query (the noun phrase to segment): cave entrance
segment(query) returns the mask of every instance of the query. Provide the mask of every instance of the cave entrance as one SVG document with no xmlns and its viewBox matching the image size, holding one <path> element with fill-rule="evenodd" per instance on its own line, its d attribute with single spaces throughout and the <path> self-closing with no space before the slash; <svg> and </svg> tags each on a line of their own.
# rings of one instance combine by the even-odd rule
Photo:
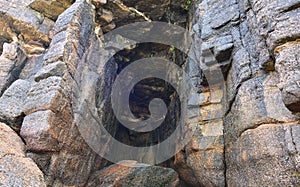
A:
<svg viewBox="0 0 300 187">
<path fill-rule="evenodd" d="M 165 103 L 168 109 L 167 114 L 162 124 L 154 130 L 150 132 L 138 132 L 128 129 L 119 122 L 117 122 L 118 129 L 115 138 L 119 141 L 128 145 L 138 147 L 144 147 L 158 144 L 166 139 L 173 133 L 177 126 L 177 121 L 180 116 L 180 101 L 175 89 L 166 81 L 156 78 L 147 78 L 136 84 L 131 92 L 129 100 L 130 102 L 130 108 L 135 117 L 140 119 L 147 120 L 150 116 L 149 105 L 150 101 L 156 98 L 162 99 Z M 114 58 L 118 66 L 118 74 L 131 63 L 135 61 L 143 58 L 158 57 L 167 59 L 171 61 L 175 61 L 175 51 L 169 46 L 161 44 L 149 43 L 144 43 L 140 44 L 133 49 L 127 50 L 123 50 L 117 53 Z M 159 68 L 158 66 L 153 68 Z"/>
</svg>

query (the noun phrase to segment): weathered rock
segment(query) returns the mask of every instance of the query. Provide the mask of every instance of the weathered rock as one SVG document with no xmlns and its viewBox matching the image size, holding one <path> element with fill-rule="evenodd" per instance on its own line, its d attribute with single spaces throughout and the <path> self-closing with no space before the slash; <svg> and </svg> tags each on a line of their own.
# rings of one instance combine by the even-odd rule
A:
<svg viewBox="0 0 300 187">
<path fill-rule="evenodd" d="M 67 69 L 65 63 L 61 62 L 57 62 L 46 65 L 42 69 L 36 73 L 34 77 L 35 77 L 35 81 L 38 82 L 43 79 L 45 79 L 52 76 L 58 76 L 62 77 L 66 71 Z"/>
<path fill-rule="evenodd" d="M 6 89 L 18 78 L 23 66 L 25 58 L 26 58 L 23 52 L 20 48 L 20 46 L 17 42 L 13 42 L 9 44 L 8 43 L 4 43 L 3 48 L 3 52 L 1 56 L 0 57 L 0 97 Z"/>
<path fill-rule="evenodd" d="M 20 138 L 10 127 L 3 123 L 0 123 L 0 127 L 1 131 L 0 130 L 1 136 L 0 135 L 1 141 L 1 151 L 0 149 L 1 158 L 7 154 L 9 154 L 22 157 L 24 156 L 25 148 L 24 144 Z"/>
<path fill-rule="evenodd" d="M 1 0 L 0 2 L 1 8 L 0 13 L 1 15 L 0 22 L 2 26 L 0 30 L 0 37 L 7 41 L 11 41 L 12 40 L 17 41 L 19 40 L 26 49 L 28 54 L 33 54 L 42 52 L 49 44 L 50 40 L 48 36 L 50 30 L 53 25 L 53 22 L 49 22 L 43 18 L 43 16 L 37 12 L 34 11 L 28 7 L 30 0 L 22 1 L 15 1 L 17 0 L 9 1 Z"/>
<path fill-rule="evenodd" d="M 259 25 L 258 25 L 261 35 L 267 36 L 267 42 L 269 47 L 270 45 L 270 50 L 274 50 L 278 46 L 287 42 L 288 41 L 293 41 L 300 37 L 300 31 L 296 28 L 299 23 L 299 15 L 300 13 L 298 9 L 299 7 L 299 1 L 293 0 L 285 1 L 281 0 L 277 2 L 261 0 L 256 0 L 251 3 L 254 11 Z"/>
<path fill-rule="evenodd" d="M 295 41 L 297 42 L 290 42 L 277 48 L 276 49 L 276 71 L 278 72 L 280 81 L 279 86 L 282 92 L 283 101 L 289 110 L 290 110 L 296 113 L 300 111 L 300 63 L 298 58 L 296 54 L 299 54 L 300 50 L 300 40 Z"/>
<path fill-rule="evenodd" d="M 31 83 L 27 81 L 18 79 L 20 80 L 15 81 L 4 93 L 0 99 L 0 117 L 1 121 L 5 121 L 8 125 L 14 129 L 14 130 L 19 131 L 21 126 L 24 115 L 24 105 L 27 94 L 31 86 Z"/>
<path fill-rule="evenodd" d="M 226 118 L 228 126 L 227 127 L 227 136 L 234 139 L 229 139 L 228 143 L 232 142 L 244 132 L 248 129 L 251 129 L 263 124 L 286 122 L 291 122 L 297 120 L 297 117 L 292 114 L 284 105 L 279 89 L 276 86 L 277 80 L 273 77 L 261 76 L 247 81 L 241 86 L 229 113 Z"/>
<path fill-rule="evenodd" d="M 179 185 L 179 179 L 177 173 L 173 170 L 169 168 L 163 168 L 156 166 L 151 166 L 143 164 L 140 164 L 134 161 L 123 161 L 119 163 L 108 167 L 100 171 L 94 173 L 89 180 L 86 186 L 109 186 L 118 187 L 141 186 L 156 186 L 160 187 L 167 186 L 173 186 L 175 187 Z M 123 165 L 117 165 L 121 163 Z"/>
<path fill-rule="evenodd" d="M 224 154 L 224 136 L 223 138 L 224 126 L 222 116 L 224 115 L 222 103 L 221 103 L 224 98 L 224 90 L 220 89 L 216 89 L 211 92 L 205 92 L 193 95 L 189 102 L 188 116 L 190 125 L 195 131 L 195 132 L 190 142 L 186 147 L 184 153 L 180 152 L 175 157 L 175 167 L 183 181 L 192 186 L 225 186 L 225 178 L 224 171 L 225 167 Z"/>
<path fill-rule="evenodd" d="M 91 2 L 96 6 L 94 7 L 98 8 L 102 5 L 106 4 L 107 2 L 107 0 L 91 0 Z"/>
<path fill-rule="evenodd" d="M 225 162 L 221 155 L 227 155 L 229 150 L 233 149 L 237 150 L 241 148 L 234 143 L 240 140 L 241 134 L 249 129 L 254 129 L 262 124 L 296 122 L 299 118 L 288 111 L 285 105 L 293 112 L 297 114 L 298 98 L 297 73 L 298 69 L 296 57 L 292 56 L 297 53 L 297 40 L 299 33 L 297 29 L 290 31 L 298 21 L 298 1 L 287 1 L 271 2 L 262 0 L 252 1 L 239 1 L 229 0 L 224 2 L 208 1 L 201 1 L 194 16 L 194 25 L 192 25 L 195 43 L 192 47 L 191 60 L 196 65 L 188 64 L 190 75 L 198 88 L 200 84 L 207 85 L 205 78 L 200 68 L 207 67 L 214 62 L 214 58 L 210 56 L 213 52 L 227 81 L 226 95 L 227 99 L 224 104 L 227 108 L 227 113 L 218 113 L 214 106 L 209 104 L 209 99 L 203 96 L 195 97 L 189 115 L 194 123 L 201 122 L 202 118 L 210 123 L 215 122 L 216 118 L 222 119 L 225 115 L 225 141 L 221 138 L 216 149 L 203 150 L 204 145 L 215 145 L 208 142 L 215 142 L 212 135 L 217 135 L 223 128 L 217 128 L 213 131 L 206 131 L 211 128 L 202 127 L 197 130 L 198 138 L 194 137 L 187 150 L 187 159 L 191 164 L 181 161 L 182 157 L 178 156 L 177 162 L 185 166 L 185 172 L 192 176 L 189 184 L 197 185 L 195 178 L 199 180 L 200 184 L 209 186 L 218 184 L 226 185 L 215 180 L 218 172 L 205 173 L 211 168 L 219 169 L 219 179 L 231 177 L 237 176 L 231 185 L 242 185 L 243 178 L 247 178 L 246 174 L 238 175 L 238 170 L 231 170 L 231 166 L 240 168 L 241 164 L 238 155 L 228 166 L 228 163 L 232 156 L 226 160 L 226 168 L 216 163 Z M 275 182 L 273 183 L 247 183 L 256 186 L 261 185 L 280 184 Z M 253 166 L 252 170 L 244 169 L 247 173 L 254 171 L 252 178 L 258 177 Z M 229 176 L 223 175 L 222 170 L 226 173 L 225 169 L 233 171 Z M 266 74 L 266 72 L 275 70 L 274 63 L 279 76 L 275 73 Z M 213 155 L 209 163 L 204 162 L 208 158 L 204 155 Z M 249 150 L 249 154 L 256 154 L 260 151 L 257 147 L 257 152 Z M 286 184 L 294 184 L 295 179 L 288 180 Z M 199 110 L 196 105 L 208 105 Z M 291 44 L 281 45 L 288 41 L 295 41 Z M 211 139 L 203 138 L 205 134 L 209 134 Z M 265 168 L 265 172 L 271 171 L 273 167 Z M 224 141 L 227 152 L 222 151 Z M 229 64 L 225 61 L 231 62 L 232 66 L 228 70 Z M 268 163 L 267 159 L 262 158 L 262 162 Z M 271 57 L 275 52 L 276 64 L 275 59 Z M 178 173 L 183 173 L 178 166 Z M 190 180 L 186 176 L 184 180 Z M 252 161 L 246 159 L 247 163 Z M 289 23 L 294 25 L 289 27 Z M 289 91 L 284 91 L 285 87 Z M 196 98 L 202 102 L 197 102 Z M 276 158 L 272 158 L 276 162 Z"/>
<path fill-rule="evenodd" d="M 223 123 L 221 120 L 217 120 L 217 121 L 204 124 L 198 126 L 196 130 L 197 134 L 193 137 L 190 144 L 186 147 L 187 155 L 187 164 L 192 170 L 194 175 L 197 177 L 198 183 L 204 186 L 222 186 L 225 184 L 224 167 L 224 148 L 223 127 Z"/>
<path fill-rule="evenodd" d="M 42 171 L 48 186 L 170 186 L 179 185 L 178 175 L 172 170 L 153 166 L 132 168 L 116 165 L 100 170 L 109 163 L 94 152 L 105 153 L 113 148 L 107 146 L 110 139 L 103 135 L 104 131 L 97 129 L 100 125 L 106 128 L 110 135 L 128 145 L 147 146 L 159 143 L 171 134 L 176 127 L 180 114 L 181 104 L 175 93 L 168 85 L 153 78 L 145 80 L 135 86 L 131 96 L 131 110 L 137 116 L 143 118 L 149 117 L 148 103 L 152 98 L 159 97 L 165 100 L 169 110 L 163 125 L 153 132 L 143 134 L 128 130 L 117 122 L 111 107 L 110 95 L 115 76 L 130 63 L 138 59 L 158 56 L 173 59 L 175 63 L 187 69 L 197 92 L 190 99 L 188 104 L 187 127 L 194 129 L 195 133 L 189 144 L 173 158 L 162 164 L 177 171 L 180 179 L 190 186 L 235 186 L 299 186 L 299 161 L 300 141 L 299 137 L 300 75 L 298 54 L 300 33 L 298 28 L 300 4 L 298 0 L 279 1 L 261 0 L 229 0 L 221 1 L 197 0 L 193 2 L 184 0 L 149 0 L 145 1 L 129 0 L 76 0 L 66 0 L 50 1 L 40 0 L 10 1 L 0 0 L 1 9 L 0 52 L 4 42 L 2 54 L 0 58 L 0 119 L 21 134 L 26 143 L 27 156 L 33 159 Z M 107 59 L 111 51 L 106 50 L 119 48 L 118 42 L 131 45 L 132 41 L 123 36 L 113 38 L 107 43 L 101 43 L 102 34 L 118 27 L 139 21 L 163 20 L 173 24 L 185 26 L 188 9 L 190 15 L 188 28 L 192 29 L 193 42 L 188 60 L 176 50 L 169 46 L 150 44 L 133 45 L 115 55 L 113 59 Z M 5 131 L 2 135 L 0 126 L 0 186 L 43 186 L 41 172 L 34 173 L 33 169 L 38 168 L 24 154 L 24 146 L 18 136 L 6 136 L 12 132 Z M 154 159 L 152 154 L 142 153 L 146 161 Z M 209 79 L 221 81 L 216 85 L 210 85 Z M 145 166 L 141 164 L 126 162 L 134 166 Z M 11 180 L 7 173 L 11 176 L 21 176 Z M 214 89 L 225 85 L 226 89 Z M 100 136 L 102 145 L 96 141 Z"/>
<path fill-rule="evenodd" d="M 90 45 L 90 40 L 95 39 L 95 35 L 93 38 L 93 30 L 95 26 L 94 21 L 94 11 L 91 5 L 84 1 L 79 1 L 75 3 L 62 14 L 56 22 L 54 30 L 54 36 L 48 51 L 44 56 L 44 60 L 47 64 L 60 61 L 64 62 L 73 74 L 75 70 L 85 51 Z M 85 27 L 80 27 L 81 25 L 85 25 Z"/>
<path fill-rule="evenodd" d="M 53 20 L 56 20 L 59 15 L 64 12 L 67 8 L 71 6 L 72 2 L 73 4 L 75 0 L 53 0 L 49 1 L 41 0 L 33 0 L 35 1 L 31 2 L 29 6 L 33 9 L 43 14 L 47 17 Z"/>
<path fill-rule="evenodd" d="M 39 56 L 34 56 L 27 58 L 26 63 L 19 76 L 20 79 L 28 80 L 32 82 L 34 81 L 35 75 L 37 72 L 41 71 L 41 70 L 43 66 L 43 55 Z"/>
<path fill-rule="evenodd" d="M 250 66 L 250 62 L 251 63 L 249 55 L 245 48 L 240 48 L 234 53 L 233 58 L 234 63 L 232 64 L 232 68 L 230 69 L 229 74 L 227 80 L 227 96 L 228 102 L 232 102 L 232 101 L 237 93 L 238 87 L 240 87 L 242 82 L 243 82 L 250 78 L 252 73 Z"/>
<path fill-rule="evenodd" d="M 20 134 L 24 139 L 25 140 L 29 150 L 35 151 L 46 152 L 51 152 L 59 151 L 58 142 L 58 138 L 60 134 L 60 128 L 61 128 L 60 124 L 55 124 L 55 115 L 52 111 L 48 110 L 49 111 L 41 111 L 33 113 L 25 117 L 22 126 Z"/>
<path fill-rule="evenodd" d="M 63 90 L 67 87 L 64 86 L 64 81 L 59 77 L 49 77 L 49 78 L 42 80 L 39 82 L 34 83 L 28 93 L 24 106 L 25 114 L 29 114 L 42 110 L 51 110 L 55 112 L 62 111 L 62 109 L 66 106 L 68 102 L 66 98 L 65 99 L 66 95 Z"/>
<path fill-rule="evenodd" d="M 298 186 L 300 181 L 299 170 L 299 144 L 300 144 L 298 136 L 300 125 L 291 123 L 292 124 L 285 124 L 281 125 L 275 124 L 268 124 L 260 126 L 258 128 L 245 131 L 238 140 L 233 143 L 233 147 L 228 147 L 226 157 L 228 169 L 227 170 L 227 184 L 230 186 L 238 186 L 242 185 L 251 186 Z"/>
<path fill-rule="evenodd" d="M 81 127 L 85 127 L 85 124 L 91 124 L 93 118 L 85 116 L 91 111 L 94 111 L 93 116 L 99 116 L 98 120 L 104 123 L 107 128 L 115 129 L 110 111 L 109 89 L 111 89 L 112 80 L 116 74 L 115 65 L 106 59 L 107 52 L 101 49 L 99 40 L 94 32 L 95 26 L 94 21 L 94 13 L 92 5 L 83 0 L 76 2 L 58 17 L 55 26 L 53 39 L 48 50 L 42 58 L 42 67 L 37 73 L 34 67 L 28 67 L 28 72 L 36 72 L 33 77 L 35 81 L 27 95 L 26 101 L 24 107 L 27 115 L 24 120 L 21 133 L 28 145 L 29 151 L 34 151 L 35 154 L 30 154 L 32 158 L 38 162 L 45 175 L 47 185 L 54 186 L 82 186 L 86 183 L 95 164 L 96 154 L 88 145 L 82 135 L 82 133 L 89 133 L 91 129 L 87 127 L 82 131 Z M 72 96 L 72 89 L 75 90 L 75 97 Z M 103 146 L 99 148 L 105 150 Z M 92 135 L 88 134 L 88 138 Z"/>
<path fill-rule="evenodd" d="M 144 1 L 137 1 L 123 0 L 124 5 L 129 6 L 127 7 L 132 7 L 141 12 L 152 20 L 158 20 L 162 19 L 167 10 L 170 5 L 169 4 L 170 2 L 166 0 L 160 0 L 156 1 L 152 0 Z"/>
<path fill-rule="evenodd" d="M 25 148 L 24 144 L 21 139 L 14 131 L 4 124 L 0 122 L 0 186 L 27 186 L 40 187 L 46 186 L 44 179 L 43 174 L 34 162 L 29 158 L 25 157 Z"/>
<path fill-rule="evenodd" d="M 288 145 L 292 138 L 286 140 L 288 131 L 290 124 L 296 123 L 291 128 L 298 128 L 299 124 L 296 122 L 299 118 L 291 113 L 285 106 L 282 100 L 281 93 L 277 86 L 278 82 L 277 78 L 273 75 L 257 77 L 243 83 L 240 87 L 229 113 L 226 117 L 226 131 L 225 141 L 226 151 L 225 155 L 227 168 L 226 173 L 226 177 L 228 185 L 266 186 L 283 185 L 297 185 L 297 174 L 298 170 L 297 161 L 298 153 L 294 152 L 292 156 L 284 150 L 290 149 Z M 280 178 L 283 180 L 274 180 L 274 176 Z M 298 143 L 294 142 L 296 146 Z"/>
<path fill-rule="evenodd" d="M 100 23 L 104 32 L 108 32 L 116 27 L 124 26 L 124 25 L 136 22 L 147 21 L 158 21 L 167 20 L 175 24 L 184 26 L 186 22 L 187 6 L 185 0 L 180 0 L 176 1 L 172 0 L 171 1 L 165 0 L 149 0 L 145 1 L 129 0 L 116 0 L 114 1 L 109 1 L 102 7 L 97 10 L 97 14 L 96 21 Z"/>
<path fill-rule="evenodd" d="M 59 155 L 54 157 L 53 156 L 51 162 L 52 168 L 49 170 L 50 174 L 54 172 L 55 180 L 53 185 L 55 186 L 55 183 L 61 183 L 61 185 L 66 186 L 84 186 L 90 176 L 91 171 L 92 171 L 96 153 L 89 149 L 86 150 L 82 150 L 82 151 L 81 155 L 75 154 L 69 154 L 68 151 L 61 151 Z M 86 147 L 85 145 L 81 144 L 82 146 Z M 77 151 L 79 151 L 78 148 Z"/>
</svg>

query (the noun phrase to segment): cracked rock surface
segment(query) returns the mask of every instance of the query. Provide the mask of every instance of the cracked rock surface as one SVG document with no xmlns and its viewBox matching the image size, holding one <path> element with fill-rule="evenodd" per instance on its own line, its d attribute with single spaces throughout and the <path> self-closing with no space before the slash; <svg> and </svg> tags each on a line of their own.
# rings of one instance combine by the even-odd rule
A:
<svg viewBox="0 0 300 187">
<path fill-rule="evenodd" d="M 300 186 L 300 7 L 300 0 L 191 0 L 27 0 L 23 1 L 9 0 L 0 0 L 0 182 L 0 186 L 51 186 L 58 187 L 111 186 L 115 187 L 136 186 L 196 186 Z M 159 79 L 148 78 L 135 85 L 130 95 L 130 110 L 137 118 L 146 119 L 150 117 L 149 104 L 152 99 L 159 98 L 165 102 L 168 111 L 161 126 L 151 132 L 139 132 L 126 128 L 117 120 L 111 105 L 111 96 L 113 84 L 117 76 L 131 63 L 139 59 L 153 57 L 161 57 L 172 61 L 187 72 L 196 91 L 187 102 L 187 114 L 180 114 L 181 103 L 175 89 L 168 83 Z M 162 163 L 152 166 L 128 160 L 113 164 L 95 152 L 108 153 L 112 148 L 106 130 L 114 138 L 130 146 L 152 146 L 160 143 L 173 133 L 178 124 L 180 117 L 184 117 L 187 128 L 196 130 L 189 143 L 173 157 Z M 129 23 L 161 21 L 187 28 L 193 41 L 189 49 L 189 58 L 172 46 L 150 43 L 130 45 L 109 58 L 118 48 L 120 43 L 131 44 L 131 39 L 124 34 L 106 41 L 104 35 Z M 144 152 L 140 154 L 146 162 L 155 160 L 153 154 Z M 221 77 L 225 81 L 211 86 L 208 76 L 217 79 Z M 101 144 L 97 142 L 90 147 L 89 141 L 100 137 Z M 89 126 L 95 123 L 104 127 L 105 131 Z M 133 155 L 138 153 L 126 153 L 113 150 L 119 154 Z M 97 138 L 90 135 L 97 131 Z"/>
</svg>

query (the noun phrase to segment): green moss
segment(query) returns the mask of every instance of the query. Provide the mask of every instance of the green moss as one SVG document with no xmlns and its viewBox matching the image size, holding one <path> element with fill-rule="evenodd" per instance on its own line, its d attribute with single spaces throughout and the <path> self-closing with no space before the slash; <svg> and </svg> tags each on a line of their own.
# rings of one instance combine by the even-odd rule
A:
<svg viewBox="0 0 300 187">
<path fill-rule="evenodd" d="M 173 53 L 174 51 L 175 53 L 175 46 L 171 45 L 169 51 Z"/>
<path fill-rule="evenodd" d="M 184 9 L 188 11 L 190 8 L 191 4 L 191 0 L 187 0 L 185 6 L 185 8 Z"/>
</svg>

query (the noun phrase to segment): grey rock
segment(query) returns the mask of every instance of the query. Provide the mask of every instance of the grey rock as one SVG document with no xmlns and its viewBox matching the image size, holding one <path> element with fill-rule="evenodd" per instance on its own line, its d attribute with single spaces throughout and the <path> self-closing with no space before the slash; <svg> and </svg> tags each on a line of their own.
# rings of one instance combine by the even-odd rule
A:
<svg viewBox="0 0 300 187">
<path fill-rule="evenodd" d="M 24 114 L 24 108 L 23 108 L 27 95 L 28 92 L 31 86 L 31 83 L 27 81 L 18 79 L 20 80 L 15 81 L 4 93 L 0 99 L 0 117 L 1 121 L 5 121 L 11 127 L 15 130 L 19 131 L 21 126 L 22 121 Z"/>
<path fill-rule="evenodd" d="M 271 2 L 259 0 L 254 0 L 252 4 L 253 9 L 257 18 L 259 29 L 262 35 L 267 36 L 268 34 L 267 41 L 269 47 L 272 52 L 276 47 L 281 45 L 288 41 L 292 41 L 299 38 L 299 30 L 295 28 L 299 23 L 299 11 L 296 9 L 299 5 L 299 1 L 295 0 L 283 1 L 283 0 L 276 2 Z"/>
<path fill-rule="evenodd" d="M 20 79 L 28 80 L 32 82 L 34 82 L 35 74 L 42 69 L 43 65 L 43 55 L 39 56 L 34 56 L 27 58 L 24 66 L 19 76 Z"/>
<path fill-rule="evenodd" d="M 33 161 L 25 156 L 25 146 L 21 139 L 14 131 L 4 124 L 0 122 L 0 142 L 1 140 L 0 149 L 0 182 L 2 186 L 25 186 L 42 187 L 46 187 L 43 174 L 41 171 Z"/>
<path fill-rule="evenodd" d="M 77 1 L 64 12 L 57 19 L 54 30 L 54 36 L 48 50 L 43 57 L 43 66 L 34 76 L 36 82 L 34 82 L 26 100 L 25 107 L 26 117 L 23 124 L 23 130 L 21 134 L 28 143 L 30 149 L 36 152 L 50 151 L 53 153 L 48 166 L 40 164 L 45 174 L 48 185 L 57 186 L 82 186 L 86 183 L 95 164 L 96 154 L 87 144 L 82 133 L 88 133 L 92 129 L 88 128 L 83 131 L 80 125 L 88 124 L 92 124 L 93 118 L 89 117 L 91 110 L 93 116 L 99 116 L 98 120 L 108 127 L 114 132 L 113 117 L 110 111 L 110 105 L 109 94 L 112 82 L 116 72 L 116 65 L 107 59 L 108 53 L 100 47 L 100 42 L 94 32 L 95 26 L 94 19 L 95 13 L 92 6 L 85 1 Z M 35 156 L 38 161 L 40 157 Z M 105 151 L 104 147 L 100 147 Z M 102 157 L 99 161 L 103 161 Z"/>
<path fill-rule="evenodd" d="M 261 76 L 250 80 L 243 83 L 238 92 L 230 110 L 230 113 L 226 116 L 227 126 L 228 144 L 233 141 L 242 134 L 245 130 L 249 129 L 254 128 L 262 124 L 276 123 L 283 122 L 291 122 L 297 120 L 297 116 L 294 116 L 284 105 L 281 95 L 280 90 L 276 87 L 274 87 L 274 83 L 272 83 L 274 77 Z M 276 80 L 275 83 L 276 86 Z"/>
<path fill-rule="evenodd" d="M 173 170 L 169 168 L 163 168 L 156 166 L 151 166 L 143 164 L 140 164 L 134 161 L 122 161 L 100 171 L 95 172 L 91 177 L 87 185 L 92 187 L 101 185 L 108 186 L 119 186 L 123 187 L 136 186 L 173 186 L 175 187 L 179 185 L 179 179 L 177 173 Z"/>
<path fill-rule="evenodd" d="M 5 90 L 16 80 L 18 79 L 20 73 L 26 57 L 23 52 L 20 48 L 20 46 L 17 42 L 13 42 L 9 44 L 8 43 L 4 43 L 3 48 L 3 52 L 0 58 L 0 95 L 2 95 Z"/>
<path fill-rule="evenodd" d="M 299 154 L 296 149 L 299 143 L 294 137 L 299 128 L 299 124 L 282 125 L 268 124 L 259 127 L 255 129 L 251 129 L 243 133 L 243 135 L 235 142 L 234 142 L 232 147 L 228 147 L 226 157 L 227 165 L 230 166 L 227 171 L 227 182 L 229 186 L 236 185 L 259 186 L 299 186 Z"/>
<path fill-rule="evenodd" d="M 224 186 L 225 182 L 225 178 L 224 171 L 225 163 L 223 155 L 224 155 L 224 145 L 223 128 L 223 124 L 222 120 L 215 120 L 205 124 L 198 125 L 196 132 L 193 137 L 190 144 L 186 148 L 187 153 L 187 157 L 186 162 L 188 167 L 192 169 L 192 173 L 197 177 L 198 183 L 204 186 Z M 187 182 L 189 179 L 187 177 Z"/>
<path fill-rule="evenodd" d="M 60 130 L 61 126 L 55 121 L 55 114 L 51 111 L 47 110 L 49 111 L 41 111 L 33 113 L 25 117 L 22 126 L 20 133 L 20 134 L 24 139 L 29 150 L 35 151 L 46 152 L 51 152 L 59 151 L 58 142 L 58 138 L 60 134 Z"/>
<path fill-rule="evenodd" d="M 281 46 L 277 48 L 276 53 L 277 53 L 276 58 L 276 63 L 275 67 L 277 72 L 278 72 L 280 81 L 279 86 L 282 92 L 283 101 L 288 109 L 295 113 L 300 112 L 300 63 L 298 58 L 296 54 L 298 54 L 300 50 L 299 40 L 295 42 L 291 42 Z"/>
<path fill-rule="evenodd" d="M 239 48 L 233 55 L 233 63 L 228 75 L 227 82 L 227 98 L 230 103 L 233 100 L 236 95 L 238 89 L 244 81 L 245 81 L 251 77 L 252 73 L 250 66 L 251 61 L 250 60 L 249 54 L 246 50 L 245 48 Z"/>
<path fill-rule="evenodd" d="M 26 115 L 42 110 L 51 110 L 55 112 L 57 112 L 62 111 L 65 106 L 67 106 L 68 102 L 66 98 L 66 93 L 64 93 L 65 88 L 67 88 L 62 78 L 53 76 L 38 82 L 33 83 L 31 88 L 28 93 L 24 105 L 24 111 Z"/>
<path fill-rule="evenodd" d="M 10 1 L 0 0 L 1 9 L 0 48 L 3 52 L 0 58 L 0 119 L 21 134 L 26 143 L 27 156 L 33 159 L 44 173 L 47 186 L 97 186 L 101 185 L 124 186 L 179 186 L 178 176 L 189 186 L 230 186 L 299 186 L 299 153 L 300 149 L 299 136 L 299 100 L 300 96 L 299 49 L 299 0 L 276 1 L 264 0 L 227 0 L 223 1 L 199 0 L 193 2 L 182 0 L 150 0 L 146 1 L 126 0 L 102 1 L 68 0 L 50 1 L 40 0 Z M 188 145 L 171 159 L 161 165 L 174 168 L 177 172 L 169 169 L 130 162 L 125 163 L 140 168 L 131 168 L 115 165 L 105 168 L 109 163 L 94 152 L 116 151 L 117 155 L 137 153 L 121 153 L 108 146 L 110 139 L 103 136 L 103 131 L 96 128 L 102 125 L 113 137 L 121 139 L 125 144 L 146 145 L 162 141 L 156 137 L 169 137 L 179 120 L 180 101 L 176 101 L 176 95 L 167 86 L 152 79 L 136 86 L 133 93 L 132 111 L 145 118 L 149 116 L 146 100 L 158 96 L 167 100 L 169 104 L 168 116 L 162 126 L 152 133 L 139 134 L 121 127 L 115 117 L 111 107 L 110 95 L 115 77 L 127 64 L 139 58 L 148 57 L 154 55 L 175 59 L 177 64 L 187 70 L 196 91 L 189 101 L 185 128 L 195 129 L 195 133 Z M 121 35 L 102 43 L 103 34 L 121 26 L 140 21 L 162 20 L 191 29 L 193 38 L 189 59 L 175 52 L 170 52 L 170 47 L 151 44 L 149 50 L 141 44 L 128 47 L 117 55 L 115 59 L 108 59 L 110 53 L 120 48 L 119 43 L 130 44 L 134 42 Z M 12 136 L 6 137 L 6 131 L 0 137 L 0 185 L 22 186 L 37 186 L 36 179 L 42 174 L 39 170 L 36 178 L 30 168 L 36 169 L 35 165 L 28 165 L 18 159 L 25 158 L 29 161 L 24 155 L 24 146 L 19 137 Z M 21 176 L 8 181 L 7 173 L 16 173 L 20 167 Z M 146 161 L 153 160 L 152 154 L 142 153 Z M 92 141 L 101 136 L 101 145 Z M 141 32 L 143 28 L 137 28 L 131 35 Z M 214 81 L 219 81 L 217 85 L 208 85 Z M 87 143 L 93 143 L 93 150 Z M 190 15 L 186 26 L 187 14 Z M 35 183 L 27 183 L 28 179 Z M 224 84 L 226 89 L 220 89 Z M 164 94 L 166 90 L 170 95 Z"/>
<path fill-rule="evenodd" d="M 78 1 L 75 3 L 62 14 L 61 14 L 55 24 L 54 31 L 54 37 L 50 45 L 48 52 L 45 54 L 44 59 L 46 63 L 51 63 L 59 61 L 65 62 L 70 68 L 74 68 L 75 64 L 68 64 L 67 60 L 68 61 L 72 61 L 68 58 L 76 58 L 75 52 L 79 55 L 77 61 L 82 57 L 85 49 L 89 47 L 90 40 L 85 37 L 92 35 L 95 25 L 93 21 L 93 17 L 94 13 L 92 6 L 85 1 Z M 71 23 L 74 24 L 78 24 L 77 27 L 72 27 Z M 85 27 L 79 27 L 80 25 L 85 25 Z M 76 41 L 75 47 L 73 42 Z M 72 53 L 74 56 L 72 57 Z"/>
<path fill-rule="evenodd" d="M 39 71 L 35 74 L 35 81 L 38 82 L 43 79 L 45 79 L 52 76 L 63 76 L 67 68 L 65 64 L 62 62 L 54 62 L 56 63 L 52 63 L 45 66 Z"/>
</svg>

